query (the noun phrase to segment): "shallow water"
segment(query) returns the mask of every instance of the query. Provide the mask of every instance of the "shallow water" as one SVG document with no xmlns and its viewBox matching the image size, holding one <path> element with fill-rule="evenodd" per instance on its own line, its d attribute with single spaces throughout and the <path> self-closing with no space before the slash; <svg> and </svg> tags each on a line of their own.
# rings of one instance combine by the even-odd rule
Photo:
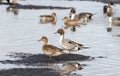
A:
<svg viewBox="0 0 120 76">
<path fill-rule="evenodd" d="M 119 60 L 120 54 L 120 37 L 116 37 L 112 35 L 120 35 L 120 27 L 116 26 L 113 26 L 113 28 L 111 32 L 107 32 L 106 28 L 108 27 L 108 18 L 103 15 L 102 10 L 103 3 L 94 2 L 88 1 L 71 1 L 73 2 L 65 1 L 41 1 L 37 0 L 35 1 L 29 0 L 25 1 L 20 1 L 20 4 L 24 4 L 43 5 L 51 5 L 60 6 L 71 7 L 75 7 L 77 11 L 77 13 L 85 11 L 95 13 L 95 15 L 93 16 L 91 21 L 86 25 L 82 25 L 81 27 L 77 27 L 75 32 L 73 32 L 69 29 L 64 30 L 66 31 L 65 37 L 84 44 L 85 45 L 90 47 L 90 49 L 86 49 L 74 52 L 73 53 L 77 54 L 81 54 L 90 56 L 95 57 L 102 56 L 107 58 L 96 58 L 95 60 L 89 61 L 83 61 L 79 63 L 82 63 L 86 64 L 89 66 L 85 66 L 83 70 L 76 71 L 76 73 L 80 74 L 84 76 L 120 76 L 120 71 L 119 73 L 120 67 L 120 58 Z M 8 6 L 9 5 L 0 5 L 0 13 L 1 17 L 0 22 L 0 52 L 1 50 L 0 56 L 0 60 L 14 60 L 14 58 L 10 58 L 8 55 L 12 52 L 13 52 L 33 53 L 34 54 L 43 53 L 41 48 L 42 44 L 42 42 L 37 42 L 43 35 L 47 36 L 49 40 L 49 43 L 57 46 L 60 47 L 59 42 L 59 35 L 53 33 L 57 31 L 58 28 L 63 28 L 64 26 L 63 22 L 62 20 L 64 16 L 68 16 L 69 10 L 70 9 L 57 9 L 49 10 L 51 9 L 33 10 L 25 10 L 19 9 L 18 15 L 14 15 L 13 12 L 7 12 L 6 10 Z M 48 24 L 40 24 L 39 21 L 39 16 L 42 15 L 47 14 L 51 14 L 52 12 L 56 12 L 57 14 L 57 21 L 56 25 Z M 18 68 L 19 66 L 15 65 L 4 64 L 0 64 L 0 69 L 4 69 L 16 67 Z M 118 4 L 114 6 L 115 11 L 115 15 L 113 16 L 120 16 L 119 4 Z M 23 66 L 21 66 L 21 67 L 25 67 Z"/>
</svg>

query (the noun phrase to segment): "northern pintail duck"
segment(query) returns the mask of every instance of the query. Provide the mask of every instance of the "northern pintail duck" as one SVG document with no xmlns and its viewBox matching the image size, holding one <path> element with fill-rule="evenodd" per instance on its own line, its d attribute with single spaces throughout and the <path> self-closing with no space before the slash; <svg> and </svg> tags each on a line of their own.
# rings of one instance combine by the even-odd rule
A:
<svg viewBox="0 0 120 76">
<path fill-rule="evenodd" d="M 104 5 L 103 8 L 103 13 L 107 15 L 108 17 L 108 13 L 113 12 L 113 9 L 111 5 L 113 4 L 110 2 L 109 1 L 108 5 Z"/>
<path fill-rule="evenodd" d="M 91 17 L 95 14 L 93 14 L 89 12 L 82 12 L 78 14 L 76 14 L 76 12 L 75 8 L 71 8 L 70 15 L 70 19 L 73 19 L 71 20 L 75 19 L 75 17 L 79 18 L 84 17 L 88 17 L 86 18 L 91 19 Z"/>
<path fill-rule="evenodd" d="M 61 68 L 61 72 L 64 74 L 69 74 L 74 71 L 76 71 L 82 69 L 82 65 L 76 62 L 68 62 L 64 64 L 63 64 Z"/>
<path fill-rule="evenodd" d="M 57 33 L 60 34 L 60 38 L 59 43 L 61 44 L 62 48 L 69 51 L 69 54 L 72 50 L 73 51 L 79 50 L 84 48 L 88 48 L 89 47 L 84 47 L 84 45 L 82 44 L 80 44 L 69 39 L 65 39 L 64 36 L 65 33 L 63 29 L 61 28 L 57 30 Z"/>
<path fill-rule="evenodd" d="M 66 15 L 63 20 L 64 20 L 64 24 L 70 26 L 79 26 L 80 25 L 80 21 L 78 20 L 70 20 Z"/>
<path fill-rule="evenodd" d="M 91 18 L 94 14 L 87 12 L 82 12 L 78 14 L 76 14 L 76 12 L 75 8 L 71 8 L 70 15 L 70 20 L 79 20 L 81 24 L 86 24 Z"/>
<path fill-rule="evenodd" d="M 50 56 L 50 60 L 52 56 L 56 56 L 60 55 L 64 53 L 63 51 L 64 50 L 52 45 L 48 45 L 48 38 L 45 36 L 44 36 L 38 41 L 43 41 L 44 43 L 42 47 L 42 49 L 44 53 L 45 54 L 49 56 Z"/>
<path fill-rule="evenodd" d="M 15 4 L 19 1 L 17 0 L 7 0 L 8 3 L 13 4 Z"/>
<path fill-rule="evenodd" d="M 41 15 L 40 18 L 40 22 L 42 23 L 49 22 L 53 22 L 54 24 L 56 17 L 56 13 L 55 12 L 50 15 Z"/>
</svg>

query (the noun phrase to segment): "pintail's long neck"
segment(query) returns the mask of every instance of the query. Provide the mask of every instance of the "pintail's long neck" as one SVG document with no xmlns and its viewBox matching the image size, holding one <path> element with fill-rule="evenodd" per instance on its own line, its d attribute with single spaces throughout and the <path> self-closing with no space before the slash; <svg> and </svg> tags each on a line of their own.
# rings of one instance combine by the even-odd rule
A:
<svg viewBox="0 0 120 76">
<path fill-rule="evenodd" d="M 64 38 L 64 34 L 63 33 L 60 37 L 60 42 L 59 40 L 60 44 L 62 42 Z"/>
<path fill-rule="evenodd" d="M 113 16 L 109 17 L 109 28 L 112 28 L 112 17 Z"/>
<path fill-rule="evenodd" d="M 110 16 L 109 19 L 109 23 L 112 23 L 112 16 Z"/>
<path fill-rule="evenodd" d="M 70 19 L 70 20 L 74 20 L 75 18 L 75 14 L 72 13 Z"/>
</svg>

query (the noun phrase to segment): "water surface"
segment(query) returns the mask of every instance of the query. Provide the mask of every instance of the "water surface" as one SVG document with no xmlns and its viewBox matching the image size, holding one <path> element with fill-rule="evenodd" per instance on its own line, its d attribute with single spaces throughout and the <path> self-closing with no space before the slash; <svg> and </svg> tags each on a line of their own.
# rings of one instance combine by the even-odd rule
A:
<svg viewBox="0 0 120 76">
<path fill-rule="evenodd" d="M 70 29 L 66 29 L 65 32 L 65 38 L 69 38 L 73 40 L 83 44 L 87 46 L 90 46 L 90 49 L 87 49 L 74 52 L 72 53 L 86 55 L 94 57 L 102 56 L 107 58 L 96 58 L 95 60 L 89 61 L 83 61 L 79 63 L 83 63 L 88 65 L 89 66 L 85 66 L 83 70 L 76 71 L 76 73 L 80 74 L 84 76 L 120 76 L 120 71 L 119 73 L 120 67 L 120 58 L 119 60 L 120 54 L 120 37 L 116 37 L 112 35 L 120 35 L 120 27 L 116 26 L 113 26 L 113 28 L 111 32 L 107 32 L 106 28 L 108 27 L 108 18 L 103 15 L 102 10 L 103 5 L 104 7 L 104 3 L 95 2 L 87 1 L 69 1 L 41 1 L 37 0 L 35 1 L 29 0 L 25 1 L 20 1 L 20 4 L 24 4 L 43 5 L 47 5 L 47 6 L 51 5 L 58 6 L 71 7 L 75 7 L 78 14 L 79 13 L 84 11 L 87 12 L 95 13 L 95 15 L 93 16 L 91 21 L 86 25 L 82 25 L 81 27 L 77 27 L 75 32 L 71 31 Z M 16 52 L 31 53 L 36 54 L 43 53 L 41 48 L 42 44 L 42 42 L 37 42 L 37 40 L 41 38 L 43 36 L 47 36 L 49 40 L 49 43 L 55 45 L 59 47 L 61 47 L 59 43 L 59 35 L 53 33 L 57 31 L 58 28 L 63 28 L 64 26 L 63 22 L 62 20 L 64 16 L 68 16 L 68 14 L 70 10 L 68 9 L 57 9 L 49 10 L 51 9 L 33 10 L 29 10 L 17 9 L 19 10 L 17 15 L 14 15 L 13 12 L 7 12 L 6 10 L 9 5 L 0 5 L 0 12 L 1 16 L 0 23 L 0 52 L 1 50 L 0 56 L 0 60 L 12 60 L 15 58 L 10 58 L 9 56 L 5 56 L 11 54 L 11 52 Z M 56 25 L 48 24 L 40 24 L 39 21 L 39 16 L 42 15 L 47 14 L 51 14 L 52 12 L 56 12 L 57 14 L 57 21 Z M 20 67 L 19 66 L 10 64 L 0 64 L 0 69 L 4 69 L 16 67 Z M 120 16 L 119 4 L 116 4 L 114 8 L 115 12 L 114 16 Z M 67 50 L 66 53 L 68 53 Z M 25 66 L 20 66 L 23 67 Z"/>
</svg>

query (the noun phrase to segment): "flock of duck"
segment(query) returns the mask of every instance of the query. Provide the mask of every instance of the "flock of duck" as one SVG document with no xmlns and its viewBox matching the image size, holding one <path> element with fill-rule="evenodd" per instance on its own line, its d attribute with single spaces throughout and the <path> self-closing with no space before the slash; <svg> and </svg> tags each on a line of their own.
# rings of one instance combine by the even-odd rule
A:
<svg viewBox="0 0 120 76">
<path fill-rule="evenodd" d="M 50 59 L 52 59 L 51 57 L 53 56 L 58 56 L 65 53 L 64 52 L 63 50 L 65 50 L 69 51 L 70 54 L 71 52 L 83 49 L 86 49 L 90 47 L 86 47 L 82 44 L 81 44 L 69 39 L 65 39 L 64 36 L 65 32 L 63 28 L 59 28 L 55 33 L 55 34 L 59 34 L 60 35 L 60 39 L 59 42 L 62 47 L 63 48 L 59 48 L 53 45 L 49 45 L 48 42 L 48 38 L 45 36 L 41 37 L 41 39 L 37 41 L 42 41 L 44 42 L 42 48 L 42 49 L 44 53 L 45 54 L 49 56 L 50 56 Z M 80 26 L 80 24 L 83 24 L 89 21 L 91 18 L 93 14 L 91 13 L 84 12 L 79 14 L 80 15 L 76 15 L 75 12 L 77 11 L 73 8 L 71 8 L 70 13 L 70 17 L 65 16 L 64 19 L 63 17 L 65 27 L 67 26 L 71 27 L 76 26 Z M 63 69 L 65 73 L 69 73 L 76 70 L 80 69 L 82 65 L 78 64 L 80 63 L 74 62 L 69 62 L 67 63 L 62 66 L 62 71 Z M 54 22 L 56 18 L 56 13 L 52 13 L 51 15 L 41 15 L 40 18 L 40 22 L 43 23 Z"/>
<path fill-rule="evenodd" d="M 40 40 L 37 41 L 42 41 L 44 42 L 42 48 L 42 49 L 44 53 L 45 54 L 49 56 L 50 56 L 50 61 L 52 58 L 52 56 L 58 56 L 62 54 L 64 54 L 64 50 L 70 51 L 68 52 L 70 53 L 77 50 L 86 49 L 90 47 L 87 47 L 82 44 L 81 44 L 69 39 L 65 39 L 64 36 L 65 32 L 63 28 L 60 28 L 55 32 L 60 35 L 60 38 L 59 42 L 62 47 L 62 48 L 57 47 L 53 45 L 48 44 L 48 38 L 46 36 L 42 36 Z M 78 14 L 76 14 L 76 12 L 75 8 L 71 8 L 70 10 L 69 17 L 66 16 L 63 18 L 65 29 L 69 27 L 73 27 L 80 26 L 82 24 L 87 24 L 89 21 L 90 19 L 91 21 L 92 17 L 94 14 L 87 12 L 82 12 Z M 114 4 L 111 2 L 110 1 L 107 5 L 103 6 L 103 13 L 107 15 L 106 16 L 110 17 L 109 18 L 109 26 L 108 30 L 112 30 L 111 29 L 112 24 L 120 25 L 120 17 L 115 17 L 113 18 L 114 13 L 113 10 L 112 5 Z M 73 71 L 77 70 L 81 68 L 81 65 L 79 63 L 75 62 L 68 62 L 64 64 L 63 63 L 62 70 L 66 72 L 64 73 L 69 73 Z M 54 12 L 50 15 L 41 15 L 40 18 L 40 22 L 43 23 L 48 23 L 50 22 L 55 23 L 56 19 L 56 13 Z M 7 0 L 8 3 L 14 4 L 18 1 L 16 0 Z M 2 0 L 0 0 L 1 3 Z"/>
<path fill-rule="evenodd" d="M 65 32 L 64 29 L 60 28 L 59 28 L 56 33 L 60 35 L 60 39 L 59 42 L 62 47 L 62 49 L 57 47 L 53 45 L 49 45 L 48 42 L 48 38 L 45 36 L 44 36 L 38 41 L 43 41 L 44 43 L 42 47 L 42 49 L 44 53 L 45 54 L 51 57 L 50 58 L 50 60 L 52 56 L 57 56 L 65 53 L 62 51 L 65 50 L 69 51 L 70 54 L 73 51 L 84 49 L 88 48 L 90 47 L 86 47 L 82 44 L 81 44 L 69 39 L 65 39 L 64 36 Z M 89 12 L 81 12 L 80 14 L 76 14 L 76 12 L 75 8 L 71 8 L 70 12 L 70 16 L 68 17 L 66 16 L 63 18 L 65 29 L 69 27 L 73 27 L 80 26 L 82 24 L 87 24 L 89 21 L 90 20 L 92 19 L 92 16 L 95 15 Z M 113 14 L 113 10 L 112 5 L 114 4 L 110 1 L 107 5 L 103 6 L 103 13 L 107 15 L 105 16 L 108 16 L 109 20 L 108 19 L 109 24 L 108 31 L 110 31 L 112 27 L 111 27 L 114 23 L 114 25 L 118 25 L 119 27 L 120 23 L 120 17 L 114 17 L 114 18 L 112 17 L 114 13 Z M 73 71 L 77 70 L 81 67 L 79 63 L 73 62 L 69 62 L 65 64 L 64 64 L 62 68 L 62 70 L 64 70 L 68 73 L 69 73 Z M 56 18 L 56 13 L 52 13 L 51 15 L 41 15 L 40 17 L 40 21 L 44 23 L 49 22 L 54 22 Z"/>
</svg>

